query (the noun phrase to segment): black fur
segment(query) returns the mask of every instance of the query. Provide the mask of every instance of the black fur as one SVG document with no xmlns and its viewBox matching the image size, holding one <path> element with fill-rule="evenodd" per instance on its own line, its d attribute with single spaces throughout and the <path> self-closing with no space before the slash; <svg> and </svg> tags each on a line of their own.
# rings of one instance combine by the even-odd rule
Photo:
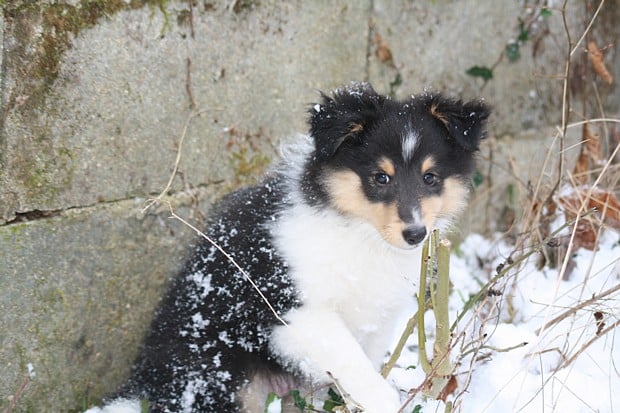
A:
<svg viewBox="0 0 620 413">
<path fill-rule="evenodd" d="M 149 401 L 150 412 L 181 412 L 185 393 L 194 381 L 192 412 L 234 412 L 239 410 L 233 396 L 254 369 L 280 371 L 267 349 L 267 342 L 271 327 L 278 321 L 251 285 L 232 263 L 210 243 L 204 240 L 197 247 L 186 268 L 174 281 L 156 314 L 131 377 L 118 396 L 125 397 L 138 397 Z M 248 188 L 231 194 L 219 204 L 205 234 L 221 246 L 252 278 L 280 315 L 298 304 L 297 293 L 288 276 L 287 265 L 273 248 L 270 233 L 264 224 L 276 220 L 280 209 L 284 206 L 282 177 L 276 176 L 259 186 Z"/>
</svg>

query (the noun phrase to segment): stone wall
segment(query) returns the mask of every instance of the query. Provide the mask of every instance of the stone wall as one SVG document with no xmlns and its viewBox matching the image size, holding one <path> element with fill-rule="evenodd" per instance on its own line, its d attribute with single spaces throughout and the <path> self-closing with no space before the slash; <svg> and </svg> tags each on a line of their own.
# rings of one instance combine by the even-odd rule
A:
<svg viewBox="0 0 620 413">
<path fill-rule="evenodd" d="M 532 28 L 534 38 L 523 44 L 516 62 L 500 61 L 487 84 L 465 73 L 470 66 L 492 66 L 519 32 L 519 20 L 530 15 L 523 2 L 506 1 L 305 1 L 245 0 L 197 1 L 150 0 L 32 1 L 6 0 L 0 18 L 1 69 L 0 154 L 0 411 L 31 412 L 79 411 L 115 388 L 127 373 L 153 309 L 168 278 L 181 266 L 193 232 L 169 216 L 168 201 L 178 214 L 199 225 L 213 199 L 239 185 L 253 182 L 277 155 L 278 142 L 305 131 L 306 112 L 321 90 L 328 90 L 355 80 L 371 81 L 378 91 L 402 97 L 430 88 L 469 98 L 483 96 L 495 107 L 490 145 L 506 156 L 516 152 L 525 175 L 535 173 L 530 162 L 542 157 L 560 115 L 561 83 L 553 76 L 562 72 L 565 52 L 561 14 L 555 9 Z M 600 17 L 610 28 L 608 58 L 617 59 L 616 9 L 612 2 Z M 578 38 L 583 28 L 583 3 L 576 0 L 567 2 L 572 35 Z M 142 213 L 146 199 L 156 196 L 166 187 L 180 149 L 178 171 L 162 203 Z M 620 99 L 611 89 L 601 89 L 601 100 L 609 111 L 617 110 Z M 479 214 L 469 214 L 474 224 L 482 220 Z"/>
</svg>

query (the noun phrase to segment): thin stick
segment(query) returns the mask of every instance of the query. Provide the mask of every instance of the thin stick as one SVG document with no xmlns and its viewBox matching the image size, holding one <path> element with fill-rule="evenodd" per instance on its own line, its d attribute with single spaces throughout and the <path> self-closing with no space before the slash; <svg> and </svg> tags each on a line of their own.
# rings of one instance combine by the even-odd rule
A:
<svg viewBox="0 0 620 413">
<path fill-rule="evenodd" d="M 172 208 L 171 204 L 168 203 L 170 211 L 171 217 L 178 220 L 196 232 L 200 236 L 205 239 L 223 254 L 237 269 L 252 286 L 257 292 L 280 323 L 286 326 L 288 326 L 285 320 L 281 318 L 281 317 L 249 275 L 234 259 L 234 258 L 213 240 L 197 228 L 176 214 Z"/>
<path fill-rule="evenodd" d="M 479 292 L 472 296 L 468 300 L 452 325 L 451 330 L 454 330 L 458 324 L 469 310 L 480 300 L 483 295 L 487 293 L 489 287 L 507 274 L 512 269 L 526 260 L 535 253 L 539 251 L 562 231 L 566 228 L 576 224 L 578 218 L 585 218 L 596 211 L 592 209 L 572 220 L 565 223 L 550 234 L 535 246 L 531 247 L 531 250 L 525 253 L 516 259 L 515 258 L 511 264 L 505 266 L 481 288 Z"/>
<path fill-rule="evenodd" d="M 601 0 L 601 1 L 588 25 L 577 42 L 576 43 L 574 47 L 570 52 L 569 56 L 572 57 L 572 56 L 576 51 L 583 40 L 589 32 L 593 24 L 597 17 L 605 2 L 605 0 Z M 564 14 L 564 9 L 563 12 Z"/>
<path fill-rule="evenodd" d="M 330 378 L 342 398 L 344 402 L 344 407 L 346 411 L 351 413 L 351 407 L 356 410 L 363 408 L 363 406 L 355 401 L 350 395 L 340 384 L 337 378 L 329 371 L 325 372 Z"/>
<path fill-rule="evenodd" d="M 428 264 L 431 259 L 429 252 L 430 252 L 431 236 L 423 246 L 422 255 L 422 260 L 420 278 L 420 282 L 418 294 L 418 310 L 417 314 L 418 336 L 419 360 L 424 372 L 428 373 L 431 369 L 431 366 L 428 360 L 426 352 L 426 340 L 424 322 L 424 311 L 420 311 L 420 308 L 425 308 L 426 298 L 426 281 L 428 270 Z"/>
<path fill-rule="evenodd" d="M 4 411 L 4 413 L 8 413 L 12 412 L 22 395 L 30 381 L 31 380 L 30 375 L 26 375 L 20 386 L 15 394 L 12 398 L 8 406 Z"/>
<path fill-rule="evenodd" d="M 196 103 L 193 95 L 192 88 L 191 65 L 192 63 L 189 57 L 186 60 L 186 81 L 185 85 L 186 91 L 188 95 L 189 101 L 189 108 L 193 111 L 196 107 Z M 190 15 L 190 22 L 192 21 L 192 17 Z M 193 25 L 191 25 L 192 33 L 193 31 Z M 192 35 L 193 38 L 193 32 Z"/>
<path fill-rule="evenodd" d="M 149 208 L 157 202 L 161 201 L 170 189 L 172 185 L 173 181 L 176 176 L 180 162 L 182 154 L 182 148 L 184 140 L 186 136 L 190 121 L 196 116 L 199 115 L 206 111 L 192 111 L 187 117 L 183 127 L 181 136 L 180 136 L 174 165 L 173 170 L 165 187 L 157 197 L 149 199 L 145 202 L 145 206 L 141 209 L 141 213 L 145 213 Z"/>
<path fill-rule="evenodd" d="M 436 365 L 427 373 L 426 377 L 422 383 L 418 386 L 410 390 L 409 391 L 408 397 L 401 407 L 396 413 L 403 413 L 405 408 L 411 403 L 417 394 L 430 386 L 432 380 L 436 375 Z M 439 363 L 443 360 L 438 360 Z M 449 354 L 449 350 L 447 354 Z M 452 348 L 448 349 L 451 350 Z"/>
<path fill-rule="evenodd" d="M 420 310 L 418 310 L 408 321 L 404 330 L 400 337 L 398 342 L 395 348 L 390 357 L 383 367 L 381 371 L 381 375 L 386 379 L 390 372 L 393 368 L 401 354 L 405 346 L 408 339 L 412 334 L 417 324 L 418 316 Z"/>
<path fill-rule="evenodd" d="M 620 119 L 614 118 L 594 118 L 596 119 L 592 119 L 571 123 L 567 125 L 567 128 L 572 128 L 584 125 L 585 124 L 603 122 L 620 123 Z"/>
<path fill-rule="evenodd" d="M 545 324 L 534 331 L 534 334 L 539 335 L 541 331 L 545 330 L 549 327 L 559 322 L 580 310 L 585 307 L 589 306 L 602 298 L 614 293 L 620 289 L 620 284 L 619 284 L 611 288 L 575 306 L 570 308 L 561 314 L 549 321 Z"/>
<path fill-rule="evenodd" d="M 620 319 L 619 319 L 598 334 L 594 336 L 589 340 L 572 356 L 566 360 L 560 368 L 566 367 L 572 363 L 581 353 L 595 341 L 620 325 Z"/>
</svg>

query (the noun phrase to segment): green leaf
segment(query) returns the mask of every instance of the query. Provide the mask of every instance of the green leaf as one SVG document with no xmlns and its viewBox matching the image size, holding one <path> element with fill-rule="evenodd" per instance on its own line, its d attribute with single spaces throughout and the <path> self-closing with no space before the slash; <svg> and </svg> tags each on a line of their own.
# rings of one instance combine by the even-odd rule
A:
<svg viewBox="0 0 620 413">
<path fill-rule="evenodd" d="M 477 66 L 473 66 L 466 71 L 467 74 L 474 77 L 480 77 L 487 81 L 491 79 L 492 79 L 493 75 L 492 69 L 491 69 L 487 67 Z"/>
<path fill-rule="evenodd" d="M 395 77 L 393 81 L 390 82 L 390 94 L 393 98 L 395 96 L 396 90 L 398 87 L 402 85 L 403 81 L 401 74 L 398 72 Z"/>
<path fill-rule="evenodd" d="M 526 42 L 528 39 L 529 41 L 529 33 L 525 26 L 524 22 L 522 21 L 520 21 L 519 30 L 519 35 L 517 40 L 520 42 Z"/>
<path fill-rule="evenodd" d="M 515 205 L 516 196 L 515 192 L 515 188 L 514 184 L 511 183 L 510 185 L 509 183 L 506 189 L 507 191 L 508 201 L 509 201 L 511 205 Z"/>
<path fill-rule="evenodd" d="M 334 390 L 331 388 L 329 388 L 328 393 L 329 399 L 325 400 L 324 404 L 323 405 L 323 409 L 328 412 L 333 412 L 334 407 L 342 406 L 344 405 L 344 401 L 342 397 Z"/>
<path fill-rule="evenodd" d="M 412 413 L 421 413 L 422 411 L 422 406 L 420 405 L 416 405 L 413 410 Z"/>
<path fill-rule="evenodd" d="M 506 54 L 510 62 L 514 62 L 518 60 L 520 57 L 520 46 L 518 42 L 512 42 L 507 45 L 505 49 Z"/>
<path fill-rule="evenodd" d="M 552 14 L 551 10 L 545 7 L 543 7 L 541 11 L 541 17 L 546 18 L 550 17 Z"/>
<path fill-rule="evenodd" d="M 268 413 L 269 408 L 270 404 L 280 399 L 275 393 L 271 392 L 270 392 L 267 397 L 265 404 L 264 413 Z"/>
<path fill-rule="evenodd" d="M 480 186 L 484 181 L 484 177 L 480 170 L 475 170 L 474 174 L 472 178 L 474 187 L 476 188 Z"/>
<path fill-rule="evenodd" d="M 307 402 L 300 394 L 299 390 L 291 390 L 289 394 L 293 398 L 294 404 L 297 408 L 299 408 L 300 412 L 303 413 L 307 406 Z"/>
</svg>

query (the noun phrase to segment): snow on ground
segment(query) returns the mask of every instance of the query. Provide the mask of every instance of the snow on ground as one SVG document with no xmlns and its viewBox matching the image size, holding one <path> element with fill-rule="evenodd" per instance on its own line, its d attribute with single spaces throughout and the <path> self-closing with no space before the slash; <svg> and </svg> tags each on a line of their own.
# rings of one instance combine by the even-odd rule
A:
<svg viewBox="0 0 620 413">
<path fill-rule="evenodd" d="M 503 412 L 545 413 L 620 412 L 620 326 L 604 331 L 620 319 L 620 290 L 599 299 L 591 299 L 620 284 L 620 234 L 608 229 L 602 236 L 598 251 L 578 250 L 572 255 L 576 266 L 566 280 L 561 280 L 559 269 L 536 269 L 536 254 L 516 271 L 512 271 L 492 288 L 503 293 L 487 297 L 488 303 L 475 311 L 469 311 L 459 324 L 456 343 L 452 351 L 459 386 L 451 399 L 455 406 L 453 411 L 465 413 Z M 453 252 L 450 271 L 453 288 L 450 304 L 451 322 L 462 309 L 469 296 L 478 292 L 485 283 L 496 274 L 496 267 L 507 259 L 514 247 L 499 240 L 488 240 L 478 235 L 471 235 Z M 420 385 L 425 376 L 420 368 L 410 368 L 418 365 L 416 338 L 411 337 L 407 348 L 389 378 L 402 389 L 410 389 Z M 403 412 L 410 413 L 418 404 L 424 413 L 445 411 L 442 402 L 425 400 L 418 394 Z M 427 336 L 433 335 L 432 313 L 427 311 Z M 539 329 L 562 314 L 567 316 L 537 333 Z M 570 311 L 581 304 L 581 309 Z M 432 349 L 432 343 L 426 347 Z"/>
</svg>

